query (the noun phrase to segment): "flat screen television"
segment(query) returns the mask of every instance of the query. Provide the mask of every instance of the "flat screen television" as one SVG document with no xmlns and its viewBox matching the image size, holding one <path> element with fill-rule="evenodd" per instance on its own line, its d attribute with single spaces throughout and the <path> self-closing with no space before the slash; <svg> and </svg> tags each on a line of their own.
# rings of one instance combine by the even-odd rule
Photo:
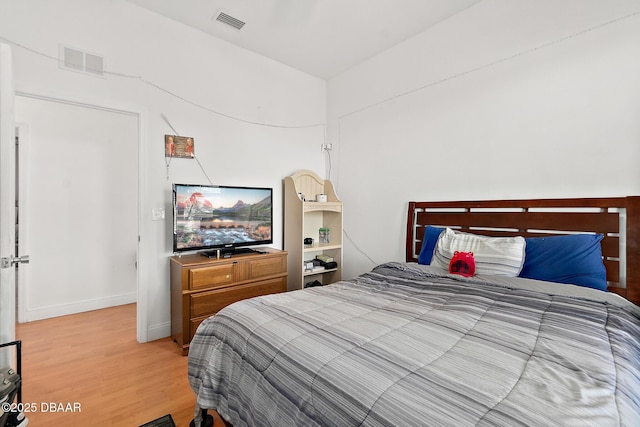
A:
<svg viewBox="0 0 640 427">
<path fill-rule="evenodd" d="M 273 215 L 273 188 L 178 184 L 173 184 L 173 252 L 200 251 L 205 255 L 211 256 L 221 249 L 226 255 L 242 249 L 251 250 L 250 246 L 269 244 L 273 243 L 272 235 Z"/>
</svg>

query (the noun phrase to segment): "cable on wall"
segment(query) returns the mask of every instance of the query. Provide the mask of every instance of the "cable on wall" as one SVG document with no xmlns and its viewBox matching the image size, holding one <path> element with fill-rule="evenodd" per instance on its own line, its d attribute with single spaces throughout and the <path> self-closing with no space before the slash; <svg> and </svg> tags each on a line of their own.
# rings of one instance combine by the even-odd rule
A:
<svg viewBox="0 0 640 427">
<path fill-rule="evenodd" d="M 117 77 L 136 80 L 155 89 L 195 107 L 219 116 L 229 119 L 252 125 L 272 128 L 287 129 L 304 129 L 318 127 L 322 127 L 323 133 L 323 140 L 326 145 L 326 123 L 320 123 L 305 125 L 285 125 L 265 123 L 249 120 L 233 116 L 216 110 L 188 99 L 158 85 L 149 81 L 141 76 L 111 71 L 104 70 L 104 75 L 111 75 Z M 59 58 L 47 54 L 31 48 L 4 37 L 0 35 L 0 40 L 55 62 L 59 64 Z M 325 166 L 329 178 L 331 171 L 331 162 L 330 153 L 327 152 L 328 158 L 325 155 Z M 172 157 L 165 158 L 167 180 L 169 180 L 169 170 Z M 162 119 L 166 122 L 176 135 L 180 135 L 170 123 L 164 114 L 161 114 Z M 208 181 L 211 182 L 199 160 L 194 156 L 196 161 L 202 170 Z"/>
<path fill-rule="evenodd" d="M 104 70 L 104 74 L 122 78 L 137 80 L 144 84 L 200 109 L 226 118 L 248 124 L 265 127 L 285 129 L 301 129 L 326 126 L 326 123 L 320 123 L 304 125 L 286 125 L 265 123 L 249 120 L 227 114 L 190 100 L 158 85 L 146 79 L 142 76 L 123 73 L 112 71 Z M 52 56 L 26 46 L 4 37 L 0 35 L 0 40 L 7 43 L 56 62 L 59 63 L 59 58 Z"/>
<path fill-rule="evenodd" d="M 323 141 L 322 150 L 325 154 L 325 179 L 331 181 L 331 156 L 332 144 L 327 144 L 326 125 L 323 129 Z"/>
<path fill-rule="evenodd" d="M 233 120 L 248 124 L 265 127 L 285 129 L 301 129 L 325 126 L 325 123 L 320 123 L 305 125 L 283 125 L 264 123 L 240 118 L 215 110 L 203 105 L 187 99 L 175 93 L 153 83 L 145 79 L 141 76 L 137 76 L 120 73 L 105 71 L 105 74 L 108 74 L 120 77 L 132 79 L 136 79 L 154 88 L 178 99 L 193 106 L 214 114 Z"/>
<path fill-rule="evenodd" d="M 327 180 L 331 180 L 331 166 L 332 168 L 331 161 L 332 161 L 331 156 L 331 149 L 328 148 L 324 150 L 325 152 L 325 172 L 326 178 Z"/>
<path fill-rule="evenodd" d="M 337 122 L 337 139 L 339 145 L 342 139 L 342 120 L 350 116 L 414 93 L 422 91 L 458 78 L 501 64 L 514 59 L 564 42 L 624 20 L 640 15 L 640 11 L 635 11 L 626 15 L 612 19 L 603 23 L 595 25 L 586 29 L 573 33 L 569 35 L 505 57 L 440 79 L 421 86 L 389 97 L 344 114 L 338 117 Z M 344 234 L 357 250 L 369 259 L 375 265 L 377 265 L 365 252 L 356 245 L 354 241 L 350 238 L 344 229 Z M 336 191 L 338 191 L 340 181 L 339 176 L 336 180 Z M 340 173 L 340 167 L 337 172 Z"/>
<path fill-rule="evenodd" d="M 166 178 L 168 182 L 170 178 L 169 170 L 171 162 L 173 158 L 172 156 L 165 156 L 166 174 Z M 168 120 L 168 118 L 163 114 L 165 113 L 161 113 L 162 118 L 168 125 L 173 131 L 175 135 L 179 135 L 179 134 L 171 124 Z"/>
<path fill-rule="evenodd" d="M 351 242 L 355 249 L 363 255 L 375 266 L 379 265 L 380 264 L 375 261 L 359 247 L 358 246 L 348 234 L 346 230 L 343 227 L 343 233 L 347 239 Z"/>
<path fill-rule="evenodd" d="M 540 45 L 476 67 L 449 76 L 410 90 L 397 94 L 356 110 L 350 112 L 338 117 L 338 121 L 349 116 L 369 109 L 374 107 L 411 94 L 436 86 L 454 79 L 468 75 L 494 66 L 511 60 L 546 48 L 566 41 L 621 21 L 640 15 L 640 11 L 635 11 L 625 15 L 571 34 L 567 36 Z"/>
</svg>

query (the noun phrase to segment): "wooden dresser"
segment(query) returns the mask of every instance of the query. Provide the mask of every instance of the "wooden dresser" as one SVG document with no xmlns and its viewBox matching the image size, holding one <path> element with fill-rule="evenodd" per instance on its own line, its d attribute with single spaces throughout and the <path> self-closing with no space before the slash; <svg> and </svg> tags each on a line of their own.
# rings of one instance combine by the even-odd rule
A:
<svg viewBox="0 0 640 427">
<path fill-rule="evenodd" d="M 265 253 L 238 254 L 228 258 L 212 259 L 196 254 L 170 257 L 171 317 L 171 332 L 173 340 L 181 346 L 183 355 L 187 355 L 190 342 L 197 328 L 201 322 L 231 303 L 247 298 L 286 291 L 287 287 L 287 252 L 268 248 Z"/>
</svg>

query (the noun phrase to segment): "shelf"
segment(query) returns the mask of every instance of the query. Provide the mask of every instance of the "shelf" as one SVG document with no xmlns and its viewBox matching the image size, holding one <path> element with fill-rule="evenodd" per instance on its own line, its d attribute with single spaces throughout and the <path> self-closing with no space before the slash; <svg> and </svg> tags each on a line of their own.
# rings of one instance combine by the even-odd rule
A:
<svg viewBox="0 0 640 427">
<path fill-rule="evenodd" d="M 332 243 L 324 244 L 315 243 L 312 245 L 304 245 L 303 252 L 312 252 L 324 250 L 337 249 L 339 249 L 343 246 L 340 244 L 330 244 Z"/>
<path fill-rule="evenodd" d="M 303 208 L 304 212 L 325 211 L 341 212 L 342 208 L 342 202 L 303 202 Z"/>
<path fill-rule="evenodd" d="M 332 269 L 327 269 L 313 272 L 309 271 L 304 271 L 303 276 L 308 277 L 306 276 L 310 276 L 322 274 L 333 272 L 339 270 L 336 268 Z"/>
<path fill-rule="evenodd" d="M 288 290 L 303 289 L 308 277 L 313 276 L 324 285 L 338 281 L 342 279 L 343 249 L 343 208 L 342 203 L 336 194 L 332 183 L 328 180 L 323 179 L 313 172 L 308 170 L 300 170 L 292 175 L 284 178 L 284 247 L 288 254 L 287 268 L 288 272 Z M 307 258 L 313 258 L 320 254 L 327 255 L 334 259 L 337 264 L 337 268 L 318 271 L 304 271 L 304 265 Z M 320 229 L 329 229 L 329 243 L 320 243 Z M 327 202 L 307 201 L 311 198 L 315 198 L 319 193 L 327 196 Z M 306 238 L 313 238 L 313 244 L 307 246 L 303 243 Z"/>
</svg>

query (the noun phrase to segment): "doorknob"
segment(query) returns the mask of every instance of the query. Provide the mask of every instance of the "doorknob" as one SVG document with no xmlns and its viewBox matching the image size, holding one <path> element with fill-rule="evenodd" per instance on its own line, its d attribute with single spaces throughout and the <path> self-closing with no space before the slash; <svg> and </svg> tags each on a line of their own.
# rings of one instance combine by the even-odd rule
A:
<svg viewBox="0 0 640 427">
<path fill-rule="evenodd" d="M 29 255 L 25 255 L 17 257 L 14 257 L 13 255 L 9 257 L 4 257 L 0 259 L 1 263 L 1 268 L 9 268 L 17 264 L 22 263 L 29 263 Z"/>
</svg>

